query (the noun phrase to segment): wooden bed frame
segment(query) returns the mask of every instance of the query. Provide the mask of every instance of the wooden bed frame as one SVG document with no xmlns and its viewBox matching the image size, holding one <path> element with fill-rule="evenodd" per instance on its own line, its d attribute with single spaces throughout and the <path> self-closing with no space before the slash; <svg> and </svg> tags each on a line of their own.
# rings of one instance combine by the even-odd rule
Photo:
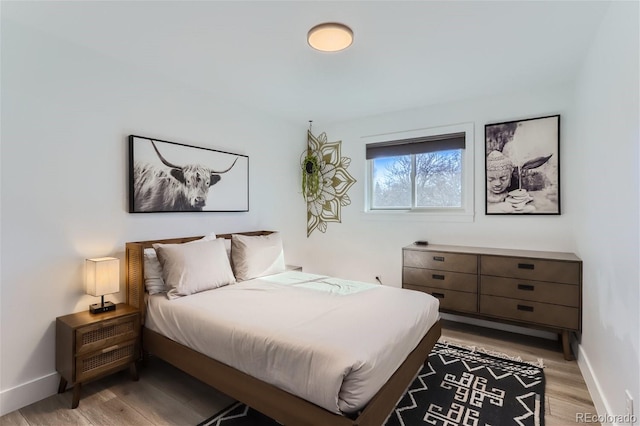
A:
<svg viewBox="0 0 640 426">
<path fill-rule="evenodd" d="M 204 355 L 148 329 L 143 326 L 142 339 L 143 350 L 162 359 L 224 393 L 287 426 L 315 425 L 320 426 L 353 426 L 357 425 L 380 426 L 389 415 L 414 378 L 421 365 L 427 362 L 428 356 L 441 334 L 441 323 L 437 321 L 387 382 L 356 417 L 352 418 L 333 413 L 312 403 Z M 144 248 L 151 248 L 154 243 L 172 244 L 187 242 L 202 238 L 201 236 L 126 243 L 126 271 L 127 303 L 139 309 L 141 313 L 141 320 L 144 324 L 146 306 L 144 278 Z M 269 235 L 270 231 L 239 232 L 243 235 Z M 232 234 L 224 234 L 217 237 L 230 239 Z"/>
</svg>

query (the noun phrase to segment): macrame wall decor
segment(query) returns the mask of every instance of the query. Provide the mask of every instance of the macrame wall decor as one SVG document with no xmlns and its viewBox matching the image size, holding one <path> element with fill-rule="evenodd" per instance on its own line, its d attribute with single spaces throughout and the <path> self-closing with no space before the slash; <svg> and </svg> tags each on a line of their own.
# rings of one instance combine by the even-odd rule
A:
<svg viewBox="0 0 640 426">
<path fill-rule="evenodd" d="M 327 135 L 323 132 L 317 137 L 312 134 L 310 124 L 307 136 L 307 148 L 301 157 L 302 185 L 302 193 L 307 203 L 307 237 L 316 229 L 326 232 L 328 222 L 340 222 L 341 207 L 351 204 L 350 198 L 347 194 L 348 189 L 357 181 L 348 173 L 347 169 L 351 162 L 350 158 L 341 156 L 341 141 L 327 142 Z"/>
</svg>

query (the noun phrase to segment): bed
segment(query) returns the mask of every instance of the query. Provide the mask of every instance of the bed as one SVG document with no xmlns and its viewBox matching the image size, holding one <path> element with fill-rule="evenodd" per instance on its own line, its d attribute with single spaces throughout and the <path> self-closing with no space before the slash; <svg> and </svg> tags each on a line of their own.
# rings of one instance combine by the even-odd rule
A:
<svg viewBox="0 0 640 426">
<path fill-rule="evenodd" d="M 304 384 L 299 388 L 286 388 L 290 378 L 285 377 L 280 383 L 262 373 L 273 368 L 247 367 L 237 355 L 265 340 L 267 346 L 272 345 L 272 341 L 259 335 L 252 341 L 243 340 L 246 347 L 232 350 L 232 336 L 238 336 L 237 327 L 226 333 L 219 317 L 215 327 L 207 326 L 208 333 L 197 332 L 201 324 L 199 308 L 210 303 L 220 303 L 220 308 L 215 310 L 230 313 L 222 308 L 248 299 L 237 299 L 249 293 L 254 299 L 257 293 L 270 302 L 264 306 L 272 306 L 276 299 L 289 300 L 288 306 L 296 306 L 290 301 L 308 294 L 316 301 L 317 309 L 325 309 L 338 316 L 336 320 L 344 322 L 346 307 L 329 304 L 356 297 L 369 303 L 375 303 L 375 299 L 387 296 L 385 291 L 392 291 L 405 297 L 414 295 L 408 290 L 397 291 L 373 285 L 371 290 L 366 286 L 352 287 L 348 281 L 302 273 L 286 273 L 244 281 L 212 291 L 206 291 L 180 298 L 177 303 L 162 296 L 145 294 L 144 250 L 159 244 L 179 244 L 197 241 L 201 236 L 126 243 L 127 273 L 127 303 L 138 308 L 142 312 L 143 325 L 142 350 L 166 361 L 195 377 L 285 425 L 381 425 L 387 417 L 423 363 L 440 335 L 440 324 L 437 315 L 421 323 L 422 331 L 417 336 L 414 331 L 407 331 L 407 340 L 413 349 L 405 349 L 404 353 L 396 352 L 394 344 L 385 356 L 374 357 L 376 375 L 363 375 L 359 379 L 354 372 L 344 376 L 345 382 L 367 383 L 360 388 L 346 389 L 348 394 L 358 394 L 360 399 L 342 398 L 342 390 L 336 406 L 332 405 L 332 396 L 317 396 L 323 393 L 312 386 L 305 390 Z M 318 350 L 311 347 L 316 339 L 305 340 L 306 335 L 316 336 L 319 331 L 315 329 L 305 329 L 303 334 L 284 336 L 298 346 L 311 348 L 311 355 L 284 348 L 275 352 L 289 363 L 300 357 L 299 372 L 306 372 L 305 365 L 312 371 L 317 360 L 325 367 L 336 362 L 324 363 Z M 247 302 L 242 302 L 251 314 L 244 317 L 256 317 L 259 324 L 273 322 L 278 331 L 283 328 L 272 313 L 266 312 L 261 320 L 259 309 Z M 336 284 L 344 291 L 359 294 L 336 298 L 327 295 L 322 288 Z M 399 357 L 398 365 L 386 375 L 382 375 L 386 360 Z M 217 342 L 226 342 L 211 353 L 204 343 L 207 339 Z M 269 230 L 239 233 L 243 236 L 270 236 Z M 391 338 L 381 328 L 378 333 L 383 340 Z M 375 319 L 371 317 L 364 321 L 363 333 L 370 331 L 365 324 Z M 178 321 L 174 318 L 181 310 L 187 316 Z M 302 317 L 298 323 L 308 323 L 310 318 Z M 194 325 L 195 331 L 186 330 L 186 324 Z M 332 374 L 326 374 L 328 383 L 333 383 Z M 249 324 L 249 330 L 260 329 L 254 324 Z M 231 234 L 216 236 L 231 240 Z M 309 309 L 298 309 L 303 316 Z M 334 343 L 331 353 L 338 352 Z M 245 321 L 243 316 L 233 321 Z M 291 329 L 298 329 L 297 324 L 292 324 Z M 410 304 L 413 297 L 404 301 Z M 387 331 L 393 335 L 402 333 Z M 179 323 L 181 327 L 170 327 Z M 315 379 L 305 383 L 315 383 Z"/>
</svg>

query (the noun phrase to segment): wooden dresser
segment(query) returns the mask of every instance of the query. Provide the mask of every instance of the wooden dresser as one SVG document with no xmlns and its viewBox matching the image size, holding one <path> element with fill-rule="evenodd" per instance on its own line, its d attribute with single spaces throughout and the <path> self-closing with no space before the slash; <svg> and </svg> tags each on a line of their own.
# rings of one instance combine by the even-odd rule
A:
<svg viewBox="0 0 640 426">
<path fill-rule="evenodd" d="M 561 335 L 565 359 L 572 359 L 568 333 L 581 331 L 582 265 L 582 261 L 574 254 L 568 253 L 515 250 L 457 246 L 437 245 L 420 246 L 412 245 L 403 248 L 403 269 L 402 284 L 404 288 L 422 291 L 431 294 L 440 300 L 440 311 L 449 313 L 474 317 L 556 332 Z"/>
</svg>

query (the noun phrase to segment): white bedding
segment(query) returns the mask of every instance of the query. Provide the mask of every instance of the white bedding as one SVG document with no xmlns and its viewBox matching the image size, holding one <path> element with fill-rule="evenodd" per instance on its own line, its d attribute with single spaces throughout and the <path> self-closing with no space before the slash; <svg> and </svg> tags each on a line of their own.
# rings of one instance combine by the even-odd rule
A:
<svg viewBox="0 0 640 426">
<path fill-rule="evenodd" d="M 439 302 L 430 295 L 420 292 L 289 271 L 171 300 L 160 294 L 149 297 L 145 327 L 235 368 L 301 397 L 335 413 L 354 412 L 362 408 L 390 377 L 438 319 Z"/>
</svg>

